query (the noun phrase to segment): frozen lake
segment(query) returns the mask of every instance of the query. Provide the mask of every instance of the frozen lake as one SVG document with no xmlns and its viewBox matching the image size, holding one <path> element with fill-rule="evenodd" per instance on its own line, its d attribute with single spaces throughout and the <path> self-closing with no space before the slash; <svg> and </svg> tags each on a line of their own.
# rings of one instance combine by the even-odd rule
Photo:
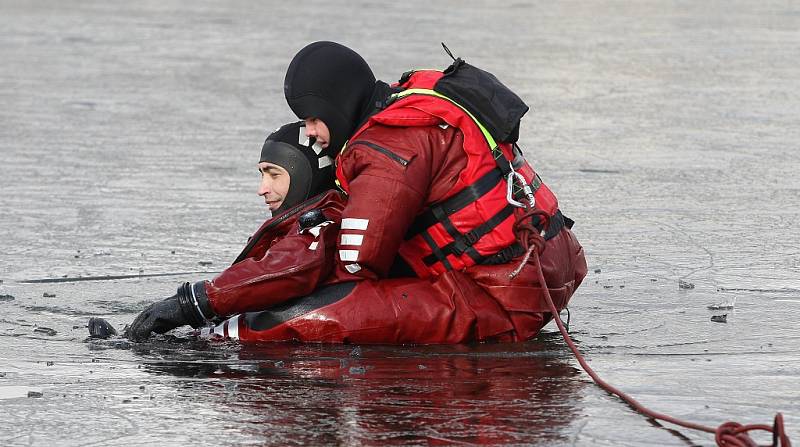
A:
<svg viewBox="0 0 800 447">
<path fill-rule="evenodd" d="M 463 444 L 616 446 L 713 445 L 712 435 L 652 423 L 591 383 L 550 324 L 536 341 L 513 345 L 406 347 L 206 344 L 186 341 L 185 331 L 134 346 L 122 340 L 87 341 L 86 321 L 99 315 L 121 329 L 149 302 L 173 294 L 179 282 L 209 278 L 230 263 L 265 217 L 255 164 L 265 135 L 293 118 L 282 96 L 283 73 L 295 52 L 314 40 L 336 40 L 360 52 L 382 80 L 393 81 L 410 68 L 447 67 L 440 40 L 472 64 L 491 70 L 533 107 L 523 122 L 521 144 L 544 180 L 554 189 L 588 255 L 589 275 L 571 303 L 571 334 L 599 375 L 655 410 L 714 427 L 722 422 L 771 423 L 774 413 L 783 411 L 790 436 L 800 443 L 800 66 L 800 5 L 790 2 L 506 2 L 340 2 L 138 2 L 0 1 L 0 441 L 2 445 L 260 444 L 287 445 L 444 445 Z M 730 310 L 708 309 L 719 304 L 735 306 Z"/>
</svg>

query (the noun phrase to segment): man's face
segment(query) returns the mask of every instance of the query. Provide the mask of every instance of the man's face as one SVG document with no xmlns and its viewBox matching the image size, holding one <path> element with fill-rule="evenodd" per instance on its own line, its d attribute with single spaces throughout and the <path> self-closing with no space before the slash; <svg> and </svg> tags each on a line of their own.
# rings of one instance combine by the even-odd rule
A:
<svg viewBox="0 0 800 447">
<path fill-rule="evenodd" d="M 258 194 L 264 197 L 265 203 L 271 211 L 274 211 L 282 205 L 289 191 L 290 183 L 290 175 L 284 168 L 278 165 L 266 162 L 260 162 L 258 166 L 261 177 L 260 186 L 258 190 Z"/>
<path fill-rule="evenodd" d="M 326 124 L 321 120 L 317 118 L 305 118 L 306 133 L 308 137 L 313 137 L 316 139 L 316 143 L 320 145 L 323 149 L 328 147 L 330 140 L 330 133 Z"/>
</svg>

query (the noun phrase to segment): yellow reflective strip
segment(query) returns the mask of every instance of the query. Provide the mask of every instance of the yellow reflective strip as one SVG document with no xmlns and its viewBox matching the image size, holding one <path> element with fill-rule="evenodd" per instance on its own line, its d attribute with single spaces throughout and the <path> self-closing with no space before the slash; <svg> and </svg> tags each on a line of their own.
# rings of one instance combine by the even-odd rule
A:
<svg viewBox="0 0 800 447">
<path fill-rule="evenodd" d="M 485 127 L 476 119 L 474 115 L 461 105 L 457 103 L 457 102 L 442 94 L 433 90 L 417 88 L 411 88 L 397 93 L 391 96 L 397 99 L 405 97 L 412 94 L 420 94 L 442 98 L 461 108 L 472 120 L 480 129 L 487 141 L 492 152 L 499 148 L 498 147 L 497 143 Z M 499 158 L 496 154 L 494 158 Z"/>
<path fill-rule="evenodd" d="M 346 195 L 348 195 L 347 191 L 345 191 L 343 187 L 341 185 L 340 181 L 337 179 L 335 179 L 335 183 L 336 187 L 340 190 Z"/>
</svg>

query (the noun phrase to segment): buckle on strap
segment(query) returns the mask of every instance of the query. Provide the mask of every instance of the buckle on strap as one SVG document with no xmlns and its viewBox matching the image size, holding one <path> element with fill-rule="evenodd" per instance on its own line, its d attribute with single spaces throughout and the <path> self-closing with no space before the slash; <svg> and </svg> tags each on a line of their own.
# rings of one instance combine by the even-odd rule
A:
<svg viewBox="0 0 800 447">
<path fill-rule="evenodd" d="M 480 238 L 482 234 L 477 234 L 476 230 L 474 229 L 466 233 L 461 236 L 455 238 L 452 244 L 452 253 L 457 256 L 461 256 L 466 250 L 477 242 Z"/>
<path fill-rule="evenodd" d="M 504 264 L 525 253 L 524 249 L 518 242 L 514 242 L 513 244 L 505 248 L 493 255 L 485 257 L 482 257 L 476 260 L 476 264 L 487 265 L 493 265 Z"/>
</svg>

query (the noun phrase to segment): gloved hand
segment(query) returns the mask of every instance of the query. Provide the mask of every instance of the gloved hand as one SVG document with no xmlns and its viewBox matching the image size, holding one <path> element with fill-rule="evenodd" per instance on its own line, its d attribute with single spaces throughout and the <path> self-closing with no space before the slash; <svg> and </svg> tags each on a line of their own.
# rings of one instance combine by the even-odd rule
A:
<svg viewBox="0 0 800 447">
<path fill-rule="evenodd" d="M 140 313 L 128 328 L 126 334 L 128 338 L 134 341 L 141 341 L 147 338 L 154 332 L 161 334 L 183 325 L 190 325 L 195 328 L 202 326 L 208 320 L 196 303 L 196 299 L 192 294 L 192 286 L 187 282 L 179 287 L 175 295 L 150 305 Z"/>
</svg>

